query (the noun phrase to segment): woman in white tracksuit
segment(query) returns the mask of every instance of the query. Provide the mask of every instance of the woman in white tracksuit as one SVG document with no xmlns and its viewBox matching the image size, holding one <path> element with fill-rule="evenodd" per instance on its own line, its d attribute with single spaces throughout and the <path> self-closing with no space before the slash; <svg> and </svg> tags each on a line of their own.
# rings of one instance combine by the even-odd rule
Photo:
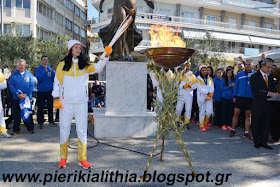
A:
<svg viewBox="0 0 280 187">
<path fill-rule="evenodd" d="M 76 40 L 70 40 L 68 43 L 69 54 L 58 64 L 55 77 L 53 90 L 52 95 L 54 98 L 54 108 L 60 109 L 60 152 L 61 160 L 59 164 L 60 168 L 66 167 L 66 162 L 68 155 L 68 145 L 71 126 L 72 120 L 74 116 L 76 123 L 76 129 L 78 137 L 78 149 L 79 165 L 88 170 L 91 166 L 87 161 L 87 137 L 88 115 L 88 82 L 89 74 L 92 74 L 101 72 L 109 59 L 109 55 L 111 54 L 112 47 L 106 47 L 105 50 L 107 54 L 104 59 L 101 59 L 98 63 L 94 64 L 88 64 L 84 59 L 81 53 L 82 47 L 80 42 Z"/>
<path fill-rule="evenodd" d="M 159 85 L 159 81 L 156 79 L 154 79 L 153 82 L 153 86 L 157 88 L 157 98 L 162 104 L 163 102 L 163 98 L 161 89 Z M 174 76 L 173 72 L 169 69 L 170 70 L 163 69 L 161 70 L 165 72 L 165 76 L 170 80 L 174 78 Z M 161 110 L 161 106 L 160 109 L 158 110 Z M 164 94 L 164 89 L 163 92 Z"/>
<path fill-rule="evenodd" d="M 199 119 L 200 123 L 199 125 L 202 131 L 206 131 L 206 129 L 209 129 L 208 122 L 213 112 L 213 103 L 212 99 L 214 91 L 214 84 L 212 79 L 206 72 L 207 68 L 208 67 L 203 64 L 199 66 L 199 70 L 200 74 L 196 79 L 197 95 L 197 101 L 199 108 Z"/>
<path fill-rule="evenodd" d="M 5 123 L 3 109 L 2 105 L 1 90 L 5 89 L 7 87 L 7 83 L 4 76 L 2 72 L 0 72 L 0 137 L 6 138 L 10 138 L 11 137 L 7 132 L 6 126 Z"/>
<path fill-rule="evenodd" d="M 192 71 L 190 71 L 190 64 L 189 64 L 181 80 L 178 91 L 178 98 L 176 108 L 177 115 L 179 118 L 180 121 L 181 119 L 181 114 L 184 106 L 185 104 L 185 110 L 184 125 L 188 128 L 189 128 L 188 124 L 190 123 L 191 114 L 193 98 L 193 91 L 196 87 L 196 78 Z"/>
</svg>

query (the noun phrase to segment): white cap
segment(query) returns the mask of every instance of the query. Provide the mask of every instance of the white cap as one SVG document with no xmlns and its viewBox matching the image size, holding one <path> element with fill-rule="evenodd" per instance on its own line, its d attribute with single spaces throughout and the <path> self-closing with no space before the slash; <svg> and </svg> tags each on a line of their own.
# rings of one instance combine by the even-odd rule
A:
<svg viewBox="0 0 280 187">
<path fill-rule="evenodd" d="M 77 40 L 69 40 L 68 43 L 68 51 L 70 51 L 73 46 L 77 44 L 81 46 L 82 48 L 81 42 Z"/>
<path fill-rule="evenodd" d="M 207 68 L 207 66 L 203 64 L 202 63 L 199 67 L 199 71 L 203 68 Z"/>
</svg>

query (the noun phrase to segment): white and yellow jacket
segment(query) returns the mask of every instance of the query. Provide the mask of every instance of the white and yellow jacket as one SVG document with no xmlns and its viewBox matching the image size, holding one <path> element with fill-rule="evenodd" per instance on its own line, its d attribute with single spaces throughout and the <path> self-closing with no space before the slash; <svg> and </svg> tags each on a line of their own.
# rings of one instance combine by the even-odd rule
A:
<svg viewBox="0 0 280 187">
<path fill-rule="evenodd" d="M 212 79 L 209 75 L 207 79 L 207 86 L 205 83 L 202 77 L 199 75 L 196 79 L 197 95 L 197 102 L 204 103 L 202 102 L 206 101 L 207 95 L 209 93 L 214 93 L 214 84 Z"/>
<path fill-rule="evenodd" d="M 78 59 L 72 59 L 72 63 L 71 67 L 68 72 L 63 70 L 64 64 L 65 62 L 63 61 L 59 63 L 56 71 L 56 75 L 54 81 L 54 87 L 52 92 L 52 96 L 55 97 L 59 97 L 61 102 L 64 103 L 76 103 L 87 102 L 88 100 L 88 79 L 90 74 L 98 73 L 102 71 L 109 59 L 109 57 L 103 59 L 105 60 L 99 60 L 99 62 L 95 64 L 89 64 L 91 65 L 85 67 L 84 69 L 80 70 L 78 64 Z"/>
<path fill-rule="evenodd" d="M 189 71 L 183 75 L 180 83 L 178 91 L 179 97 L 189 96 L 193 96 L 193 91 L 196 87 L 196 78 L 192 71 Z M 183 88 L 186 83 L 191 83 L 191 88 Z"/>
</svg>

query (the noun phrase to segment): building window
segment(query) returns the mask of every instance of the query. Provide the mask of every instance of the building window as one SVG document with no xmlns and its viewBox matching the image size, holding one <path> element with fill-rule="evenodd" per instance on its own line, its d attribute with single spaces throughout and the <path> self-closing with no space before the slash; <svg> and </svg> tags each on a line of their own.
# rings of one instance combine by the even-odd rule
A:
<svg viewBox="0 0 280 187">
<path fill-rule="evenodd" d="M 236 29 L 236 19 L 232 18 L 229 18 L 229 28 L 233 28 Z"/>
<path fill-rule="evenodd" d="M 207 21 L 208 25 L 213 26 L 215 26 L 216 17 L 214 16 L 207 16 Z"/>
<path fill-rule="evenodd" d="M 86 21 L 86 14 L 83 12 L 81 12 L 81 16 L 82 20 Z"/>
<path fill-rule="evenodd" d="M 249 28 L 250 31 L 255 31 L 256 23 L 257 22 L 250 21 L 248 22 Z"/>
<path fill-rule="evenodd" d="M 63 16 L 57 12 L 55 13 L 56 15 L 56 22 L 61 25 L 63 26 Z"/>
<path fill-rule="evenodd" d="M 16 7 L 19 8 L 30 8 L 30 0 L 16 0 Z"/>
<path fill-rule="evenodd" d="M 161 9 L 160 12 L 161 16 L 162 15 L 168 16 L 169 15 L 169 11 L 167 10 Z"/>
<path fill-rule="evenodd" d="M 79 25 L 78 27 L 75 23 L 74 25 L 74 33 L 79 34 L 79 29 L 80 31 Z"/>
<path fill-rule="evenodd" d="M 11 6 L 11 0 L 4 0 L 3 3 L 4 3 L 4 7 L 6 7 L 10 8 Z M 2 6 L 2 1 L 0 1 L 0 6 Z"/>
<path fill-rule="evenodd" d="M 272 29 L 273 29 L 273 25 L 271 24 L 266 24 L 266 27 L 267 33 L 271 33 Z"/>
<path fill-rule="evenodd" d="M 11 34 L 12 33 L 11 26 L 10 24 L 4 24 L 4 34 Z"/>
<path fill-rule="evenodd" d="M 70 0 L 66 0 L 66 7 L 71 10 L 73 10 L 73 4 Z"/>
<path fill-rule="evenodd" d="M 185 17 L 184 22 L 187 23 L 191 23 L 191 19 L 193 18 L 193 13 L 185 12 L 183 14 L 184 19 Z"/>
<path fill-rule="evenodd" d="M 38 2 L 37 5 L 37 11 L 44 15 L 45 16 L 51 19 L 53 18 L 53 14 L 52 16 L 53 12 L 53 11 L 52 9 L 48 7 L 44 4 L 40 2 Z"/>
<path fill-rule="evenodd" d="M 30 25 L 15 25 L 15 29 L 17 34 L 22 35 L 25 37 L 31 36 L 30 35 Z"/>
<path fill-rule="evenodd" d="M 65 21 L 66 19 L 65 27 L 66 25 L 66 28 L 72 31 L 72 22 L 66 18 Z"/>
<path fill-rule="evenodd" d="M 76 15 L 80 17 L 80 9 L 76 6 L 75 5 L 74 10 Z"/>
<path fill-rule="evenodd" d="M 37 28 L 37 37 L 41 39 L 41 40 L 48 41 L 51 39 L 52 33 L 41 29 Z"/>
<path fill-rule="evenodd" d="M 84 38 L 86 38 L 86 34 L 85 30 L 81 29 L 81 36 Z"/>
</svg>

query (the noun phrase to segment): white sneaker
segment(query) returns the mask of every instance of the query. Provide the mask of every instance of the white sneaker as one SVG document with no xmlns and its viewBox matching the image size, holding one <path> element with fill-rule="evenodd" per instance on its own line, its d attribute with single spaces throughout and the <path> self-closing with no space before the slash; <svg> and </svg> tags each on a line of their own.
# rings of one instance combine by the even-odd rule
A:
<svg viewBox="0 0 280 187">
<path fill-rule="evenodd" d="M 9 133 L 4 133 L 4 134 L 0 136 L 0 137 L 5 138 L 11 138 L 11 135 L 7 134 Z"/>
</svg>

